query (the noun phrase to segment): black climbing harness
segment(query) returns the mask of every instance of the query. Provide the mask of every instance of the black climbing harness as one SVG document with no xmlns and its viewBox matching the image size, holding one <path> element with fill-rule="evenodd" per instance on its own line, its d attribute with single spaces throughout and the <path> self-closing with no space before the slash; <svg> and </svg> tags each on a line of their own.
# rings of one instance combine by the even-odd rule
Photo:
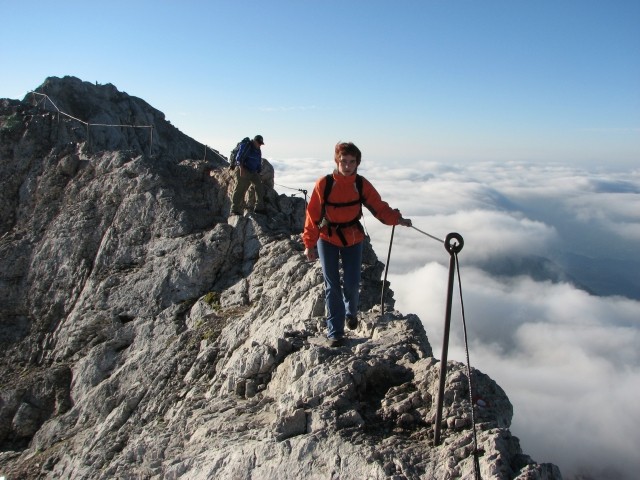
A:
<svg viewBox="0 0 640 480">
<path fill-rule="evenodd" d="M 442 354 L 440 365 L 439 387 L 438 391 L 437 408 L 435 423 L 434 441 L 435 445 L 440 445 L 441 441 L 440 435 L 444 394 L 447 369 L 447 362 L 453 292 L 455 273 L 457 271 L 465 347 L 469 397 L 471 412 L 473 443 L 474 470 L 475 480 L 481 480 L 479 458 L 483 453 L 478 447 L 476 429 L 476 423 L 473 396 L 473 388 L 469 352 L 466 322 L 463 299 L 458 253 L 462 250 L 464 243 L 462 236 L 454 232 L 447 235 L 444 241 L 412 226 L 417 231 L 429 237 L 442 243 L 450 256 L 447 296 Z M 395 225 L 392 230 L 382 288 L 381 303 L 381 314 L 384 315 L 384 294 L 388 269 L 390 261 Z"/>
<path fill-rule="evenodd" d="M 334 181 L 333 176 L 329 174 L 325 178 L 325 186 L 321 206 L 321 211 L 320 216 L 316 223 L 319 228 L 327 227 L 327 235 L 330 237 L 334 231 L 344 246 L 348 244 L 343 232 L 344 228 L 355 226 L 364 234 L 364 229 L 360 221 L 362 217 L 362 206 L 364 202 L 363 191 L 363 177 L 356 173 L 355 184 L 360 198 L 349 202 L 333 202 L 329 200 Z M 346 222 L 332 222 L 327 219 L 326 214 L 326 206 L 337 208 L 353 206 L 359 204 L 359 209 L 357 215 L 352 219 Z"/>
</svg>

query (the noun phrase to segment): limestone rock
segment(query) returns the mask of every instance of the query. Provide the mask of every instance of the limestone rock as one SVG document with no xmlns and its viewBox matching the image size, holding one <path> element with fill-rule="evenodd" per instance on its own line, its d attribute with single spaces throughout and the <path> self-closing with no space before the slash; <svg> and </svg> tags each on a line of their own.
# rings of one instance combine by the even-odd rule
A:
<svg viewBox="0 0 640 480">
<path fill-rule="evenodd" d="M 476 421 L 482 478 L 561 479 L 557 466 L 537 463 L 521 452 L 518 440 L 509 433 L 513 407 L 500 387 L 485 374 L 472 369 L 474 392 L 470 396 L 466 366 L 450 361 L 447 379 L 441 445 L 432 444 L 439 369 L 420 318 L 393 310 L 392 290 L 387 289 L 384 316 L 379 311 L 382 265 L 367 242 L 365 248 L 360 323 L 342 348 L 329 348 L 324 340 L 323 289 L 320 264 L 306 262 L 299 236 L 304 218 L 304 201 L 267 191 L 267 214 L 228 218 L 230 193 L 235 180 L 223 157 L 178 132 L 157 109 L 108 85 L 93 85 L 70 77 L 48 79 L 38 91 L 47 94 L 61 111 L 91 123 L 153 125 L 154 138 L 150 148 L 146 130 L 90 128 L 31 98 L 0 101 L 0 366 L 0 474 L 10 478 L 89 478 L 292 479 L 296 478 L 391 479 L 473 478 L 472 410 Z"/>
</svg>

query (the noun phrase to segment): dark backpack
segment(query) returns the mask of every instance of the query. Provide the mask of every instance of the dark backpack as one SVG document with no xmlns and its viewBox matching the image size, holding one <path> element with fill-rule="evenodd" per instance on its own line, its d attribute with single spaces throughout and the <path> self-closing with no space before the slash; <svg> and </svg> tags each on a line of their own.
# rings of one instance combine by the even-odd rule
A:
<svg viewBox="0 0 640 480">
<path fill-rule="evenodd" d="M 251 141 L 249 137 L 245 137 L 245 138 L 241 140 L 231 152 L 229 160 L 229 168 L 233 170 L 236 166 L 240 165 L 242 161 L 248 152 L 247 148 L 241 148 L 247 145 Z M 242 150 L 242 158 L 238 158 L 238 153 Z"/>
<path fill-rule="evenodd" d="M 326 180 L 322 201 L 320 218 L 317 223 L 318 227 L 328 226 L 328 235 L 331 236 L 334 230 L 345 247 L 347 242 L 342 232 L 343 228 L 355 225 L 362 231 L 364 231 L 360 219 L 362 216 L 362 206 L 364 202 L 363 191 L 363 177 L 356 173 L 356 187 L 359 194 L 358 200 L 340 203 L 338 202 L 332 202 L 328 199 L 333 186 L 334 180 L 331 174 L 325 176 Z M 350 206 L 360 204 L 359 212 L 355 218 L 347 222 L 339 223 L 329 222 L 326 218 L 326 205 L 334 207 L 345 207 Z"/>
</svg>

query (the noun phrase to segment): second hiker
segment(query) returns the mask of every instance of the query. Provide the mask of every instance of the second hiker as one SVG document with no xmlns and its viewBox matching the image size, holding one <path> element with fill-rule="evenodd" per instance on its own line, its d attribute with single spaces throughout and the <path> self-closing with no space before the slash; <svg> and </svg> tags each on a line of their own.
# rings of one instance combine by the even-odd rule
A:
<svg viewBox="0 0 640 480">
<path fill-rule="evenodd" d="M 357 174 L 357 169 L 361 162 L 361 151 L 351 142 L 340 142 L 335 146 L 334 153 L 335 169 L 332 174 L 320 178 L 316 183 L 307 208 L 303 236 L 306 257 L 310 260 L 320 259 L 325 285 L 325 297 L 327 316 L 327 335 L 332 346 L 341 346 L 344 333 L 345 322 L 350 329 L 357 328 L 357 318 L 364 234 L 364 230 L 360 222 L 363 203 L 374 216 L 384 224 L 411 226 L 411 220 L 405 219 L 397 209 L 393 209 L 381 199 L 380 195 L 369 181 Z M 343 271 L 343 280 L 341 286 L 340 265 Z"/>
<path fill-rule="evenodd" d="M 242 215 L 244 208 L 244 198 L 247 191 L 252 184 L 254 186 L 256 199 L 255 206 L 255 212 L 262 214 L 266 213 L 264 202 L 264 186 L 261 179 L 262 161 L 261 147 L 264 143 L 262 135 L 256 135 L 251 141 L 243 142 L 239 147 L 235 160 L 238 166 L 236 175 L 237 181 L 231 200 L 231 215 Z"/>
</svg>

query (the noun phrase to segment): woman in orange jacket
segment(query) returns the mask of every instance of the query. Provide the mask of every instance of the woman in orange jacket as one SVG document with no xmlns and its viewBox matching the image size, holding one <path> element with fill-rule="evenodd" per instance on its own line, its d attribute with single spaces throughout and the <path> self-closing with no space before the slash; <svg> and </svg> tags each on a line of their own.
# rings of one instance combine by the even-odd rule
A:
<svg viewBox="0 0 640 480">
<path fill-rule="evenodd" d="M 332 346 L 342 346 L 345 322 L 348 328 L 353 329 L 357 328 L 357 319 L 364 233 L 360 220 L 362 213 L 362 205 L 366 206 L 383 224 L 411 226 L 411 220 L 403 218 L 399 211 L 390 207 L 380 196 L 371 183 L 363 177 L 357 174 L 357 169 L 361 162 L 361 151 L 351 142 L 340 142 L 335 146 L 334 157 L 336 168 L 332 175 L 320 178 L 316 183 L 307 208 L 304 231 L 302 236 L 305 247 L 305 254 L 309 260 L 320 259 L 325 283 L 325 291 L 328 337 Z M 340 278 L 340 260 L 344 275 L 342 286 Z"/>
</svg>

